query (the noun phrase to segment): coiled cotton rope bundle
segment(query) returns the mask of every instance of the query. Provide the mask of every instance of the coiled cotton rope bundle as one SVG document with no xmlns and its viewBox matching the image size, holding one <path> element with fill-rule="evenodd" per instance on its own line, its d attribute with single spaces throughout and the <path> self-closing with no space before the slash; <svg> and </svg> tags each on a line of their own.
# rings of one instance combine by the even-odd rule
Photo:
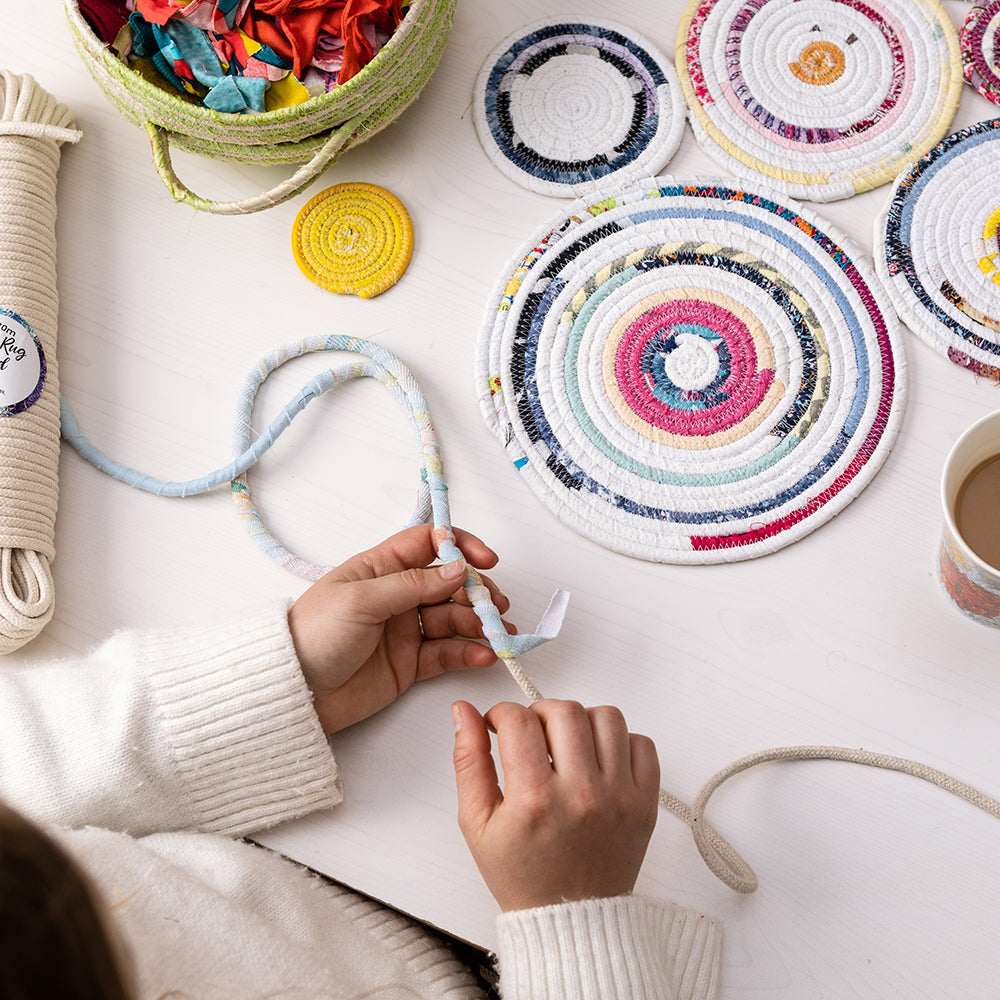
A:
<svg viewBox="0 0 1000 1000">
<path fill-rule="evenodd" d="M 56 282 L 56 184 L 61 142 L 78 140 L 71 112 L 36 83 L 32 77 L 1 70 L 0 75 L 0 653 L 12 652 L 36 636 L 50 619 L 54 609 L 54 588 L 49 564 L 55 556 L 54 535 L 58 495 L 59 393 L 56 351 L 58 304 Z"/>
</svg>

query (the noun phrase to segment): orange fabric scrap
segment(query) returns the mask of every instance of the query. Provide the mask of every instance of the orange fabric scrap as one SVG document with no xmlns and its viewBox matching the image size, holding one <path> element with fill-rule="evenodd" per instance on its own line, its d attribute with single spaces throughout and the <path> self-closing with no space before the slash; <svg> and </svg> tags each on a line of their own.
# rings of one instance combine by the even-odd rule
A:
<svg viewBox="0 0 1000 1000">
<path fill-rule="evenodd" d="M 324 31 L 342 38 L 344 42 L 344 60 L 336 81 L 340 85 L 351 78 L 371 60 L 373 52 L 360 27 L 366 19 L 390 35 L 403 18 L 400 0 L 257 0 L 248 10 L 240 27 L 249 36 L 292 62 L 294 75 L 300 79 L 313 57 L 320 32 Z"/>
</svg>

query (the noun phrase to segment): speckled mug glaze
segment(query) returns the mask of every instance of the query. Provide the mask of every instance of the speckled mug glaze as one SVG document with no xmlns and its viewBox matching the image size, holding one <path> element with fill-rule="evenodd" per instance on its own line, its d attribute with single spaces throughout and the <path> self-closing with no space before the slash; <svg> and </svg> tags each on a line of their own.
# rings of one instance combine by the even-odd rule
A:
<svg viewBox="0 0 1000 1000">
<path fill-rule="evenodd" d="M 1000 629 L 1000 568 L 992 566 L 976 555 L 965 542 L 957 528 L 956 507 L 959 491 L 966 478 L 987 459 L 1000 454 L 1000 410 L 983 418 L 967 429 L 955 443 L 946 459 L 941 481 L 941 497 L 944 521 L 938 563 L 940 579 L 946 593 L 954 605 L 973 621 Z"/>
</svg>

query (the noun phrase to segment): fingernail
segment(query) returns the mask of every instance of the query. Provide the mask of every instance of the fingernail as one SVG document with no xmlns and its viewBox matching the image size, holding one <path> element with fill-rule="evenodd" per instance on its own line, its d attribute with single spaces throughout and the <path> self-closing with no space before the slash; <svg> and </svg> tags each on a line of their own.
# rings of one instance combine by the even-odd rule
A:
<svg viewBox="0 0 1000 1000">
<path fill-rule="evenodd" d="M 465 575 L 465 560 L 458 559 L 451 562 L 441 565 L 438 570 L 442 578 L 448 580 L 454 580 Z"/>
<path fill-rule="evenodd" d="M 451 707 L 451 711 L 456 733 L 462 729 L 462 714 L 458 703 L 453 703 Z"/>
</svg>

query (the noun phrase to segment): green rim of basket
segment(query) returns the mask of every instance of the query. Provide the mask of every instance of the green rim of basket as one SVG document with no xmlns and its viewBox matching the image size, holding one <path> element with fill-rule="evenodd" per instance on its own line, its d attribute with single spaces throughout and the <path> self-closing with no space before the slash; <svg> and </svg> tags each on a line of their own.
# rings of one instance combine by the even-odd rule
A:
<svg viewBox="0 0 1000 1000">
<path fill-rule="evenodd" d="M 240 114 L 220 112 L 185 101 L 133 71 L 93 34 L 79 10 L 78 0 L 65 0 L 65 9 L 74 41 L 93 77 L 124 116 L 142 127 L 150 123 L 170 131 L 171 141 L 182 148 L 221 159 L 270 164 L 301 162 L 328 141 L 332 129 L 370 111 L 354 134 L 369 137 L 394 119 L 419 93 L 435 69 L 450 32 L 457 0 L 414 0 L 394 34 L 368 65 L 341 87 L 296 106 L 262 113 Z"/>
</svg>

